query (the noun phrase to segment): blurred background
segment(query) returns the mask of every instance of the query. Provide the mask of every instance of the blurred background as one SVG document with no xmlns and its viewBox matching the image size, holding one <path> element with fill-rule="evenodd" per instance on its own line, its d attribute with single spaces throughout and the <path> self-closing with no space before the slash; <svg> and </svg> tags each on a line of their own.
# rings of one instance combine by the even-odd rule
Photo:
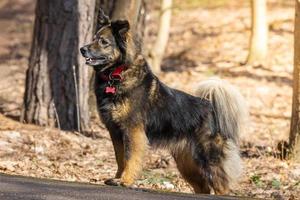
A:
<svg viewBox="0 0 300 200">
<path fill-rule="evenodd" d="M 210 77 L 217 76 L 230 82 L 240 90 L 247 101 L 250 113 L 250 122 L 241 142 L 241 152 L 245 166 L 245 172 L 232 194 L 246 196 L 279 199 L 298 199 L 300 192 L 300 165 L 287 159 L 286 146 L 289 138 L 292 104 L 295 0 L 217 0 L 213 1 L 205 0 L 118 1 L 44 0 L 0 0 L 0 172 L 12 174 L 103 184 L 103 180 L 114 175 L 116 168 L 113 150 L 108 133 L 97 117 L 91 87 L 91 73 L 78 52 L 79 47 L 91 40 L 96 28 L 98 8 L 102 7 L 107 14 L 113 18 L 128 18 L 133 25 L 132 29 L 142 38 L 144 54 L 153 70 L 162 81 L 170 86 L 193 94 L 194 90 L 199 82 Z M 191 189 L 180 176 L 170 155 L 164 151 L 155 151 L 147 160 L 142 178 L 137 182 L 140 187 L 190 193 Z"/>
</svg>

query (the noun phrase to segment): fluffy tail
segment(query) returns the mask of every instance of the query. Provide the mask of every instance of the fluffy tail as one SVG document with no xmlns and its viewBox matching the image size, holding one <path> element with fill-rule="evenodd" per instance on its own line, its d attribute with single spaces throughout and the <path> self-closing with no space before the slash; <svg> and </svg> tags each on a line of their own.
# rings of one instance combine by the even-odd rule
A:
<svg viewBox="0 0 300 200">
<path fill-rule="evenodd" d="M 197 90 L 196 91 L 196 95 L 202 98 L 205 98 L 211 101 L 217 120 L 219 127 L 220 134 L 233 141 L 237 143 L 243 131 L 245 123 L 248 117 L 248 110 L 244 99 L 240 92 L 226 81 L 216 78 L 212 78 L 205 81 L 201 82 Z"/>
<path fill-rule="evenodd" d="M 248 117 L 248 110 L 244 99 L 237 89 L 225 81 L 215 78 L 213 78 L 208 80 L 201 82 L 196 92 L 197 96 L 210 100 L 213 106 L 219 128 L 219 133 L 227 139 L 226 145 L 223 151 L 225 155 L 225 159 L 223 160 L 222 167 L 227 175 L 227 179 L 229 184 L 229 188 L 233 188 L 239 177 L 242 172 L 242 166 L 239 151 L 239 147 L 238 142 L 241 135 L 244 130 L 245 123 Z"/>
</svg>

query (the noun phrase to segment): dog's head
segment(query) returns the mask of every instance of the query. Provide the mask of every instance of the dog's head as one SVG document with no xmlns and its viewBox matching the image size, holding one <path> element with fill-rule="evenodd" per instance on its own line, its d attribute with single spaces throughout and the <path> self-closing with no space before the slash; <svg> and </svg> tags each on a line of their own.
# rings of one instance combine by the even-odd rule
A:
<svg viewBox="0 0 300 200">
<path fill-rule="evenodd" d="M 121 62 L 123 58 L 126 53 L 126 46 L 127 34 L 129 30 L 129 22 L 126 20 L 122 20 L 110 21 L 109 17 L 104 14 L 101 9 L 98 19 L 99 28 L 93 39 L 91 43 L 84 46 L 80 49 L 81 53 L 86 60 L 86 64 L 100 68 L 100 70 L 104 70 L 111 66 L 112 66 L 116 63 Z"/>
</svg>

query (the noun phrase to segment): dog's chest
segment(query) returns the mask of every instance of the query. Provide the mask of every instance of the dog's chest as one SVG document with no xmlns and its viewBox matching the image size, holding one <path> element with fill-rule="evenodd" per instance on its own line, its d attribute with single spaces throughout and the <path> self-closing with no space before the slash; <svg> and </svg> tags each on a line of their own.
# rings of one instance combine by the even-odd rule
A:
<svg viewBox="0 0 300 200">
<path fill-rule="evenodd" d="M 117 102 L 107 100 L 104 102 L 100 103 L 99 110 L 100 114 L 104 120 L 104 121 L 111 120 L 119 123 L 127 120 L 132 113 L 132 104 L 130 100 L 128 99 L 121 99 L 123 100 L 115 101 Z"/>
</svg>

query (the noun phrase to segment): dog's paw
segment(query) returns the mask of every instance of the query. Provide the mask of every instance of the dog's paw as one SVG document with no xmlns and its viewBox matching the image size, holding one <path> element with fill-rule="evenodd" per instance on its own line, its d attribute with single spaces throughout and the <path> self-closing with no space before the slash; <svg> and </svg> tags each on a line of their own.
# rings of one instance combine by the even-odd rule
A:
<svg viewBox="0 0 300 200">
<path fill-rule="evenodd" d="M 109 179 L 104 182 L 106 185 L 115 186 L 120 186 L 132 188 L 134 188 L 138 187 L 131 182 L 127 182 L 119 178 L 111 178 L 113 179 Z"/>
<path fill-rule="evenodd" d="M 113 179 L 108 179 L 104 182 L 106 185 L 115 186 L 121 186 L 122 184 L 121 183 L 121 179 L 117 178 L 111 178 Z"/>
</svg>

